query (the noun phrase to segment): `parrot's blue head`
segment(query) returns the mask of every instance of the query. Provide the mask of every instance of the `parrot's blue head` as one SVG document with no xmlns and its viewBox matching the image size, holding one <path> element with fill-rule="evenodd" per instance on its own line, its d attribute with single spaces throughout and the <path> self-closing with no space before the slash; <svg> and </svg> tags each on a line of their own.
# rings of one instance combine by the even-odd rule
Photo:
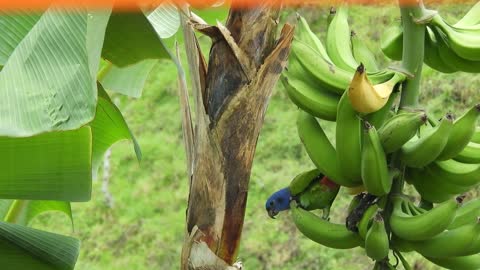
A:
<svg viewBox="0 0 480 270">
<path fill-rule="evenodd" d="M 270 196 L 266 202 L 265 206 L 269 216 L 273 218 L 281 211 L 287 210 L 290 209 L 291 194 L 289 188 L 285 188 L 276 192 Z"/>
</svg>

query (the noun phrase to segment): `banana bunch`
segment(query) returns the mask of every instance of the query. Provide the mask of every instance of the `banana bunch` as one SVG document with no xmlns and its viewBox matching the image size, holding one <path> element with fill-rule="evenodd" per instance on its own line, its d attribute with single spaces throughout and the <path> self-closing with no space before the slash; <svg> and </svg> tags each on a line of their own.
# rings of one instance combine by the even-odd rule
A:
<svg viewBox="0 0 480 270">
<path fill-rule="evenodd" d="M 311 29 L 305 19 L 299 16 L 289 58 L 288 69 L 282 74 L 281 81 L 290 99 L 301 109 L 318 118 L 331 121 L 336 121 L 337 113 L 337 107 L 344 92 L 349 92 L 349 97 L 356 112 L 368 115 L 380 110 L 387 104 L 392 93 L 405 78 L 404 74 L 387 69 L 379 70 L 372 52 L 368 50 L 355 33 L 351 32 L 348 22 L 348 9 L 344 7 L 330 10 L 328 29 L 325 46 Z"/>
<path fill-rule="evenodd" d="M 413 204 L 409 199 L 402 196 L 397 196 L 393 198 L 393 209 L 390 218 L 390 226 L 392 230 L 392 243 L 396 248 L 411 251 L 413 250 L 419 253 L 432 262 L 440 266 L 450 269 L 478 269 L 480 266 L 480 257 L 476 254 L 480 252 L 480 223 L 478 219 L 480 212 L 480 200 L 471 201 L 462 206 L 462 198 L 451 199 L 439 204 L 435 207 L 429 210 L 424 209 Z"/>
<path fill-rule="evenodd" d="M 426 28 L 425 39 L 424 60 L 425 64 L 438 71 L 445 73 L 451 73 L 459 71 L 465 72 L 476 73 L 480 72 L 480 4 L 476 3 L 456 24 L 452 25 L 447 22 L 438 14 L 434 15 L 428 23 Z M 394 60 L 401 60 L 402 56 L 402 50 L 403 30 L 401 26 L 397 25 L 392 25 L 385 33 L 381 41 L 381 46 L 382 50 L 386 56 Z"/>
<path fill-rule="evenodd" d="M 435 203 L 440 203 L 466 192 L 476 186 L 480 183 L 480 161 L 475 157 L 480 156 L 480 148 L 475 147 L 477 143 L 471 141 L 477 133 L 476 123 L 480 115 L 480 106 L 477 104 L 467 111 L 461 116 L 452 122 L 452 116 L 448 114 L 435 126 L 425 127 L 423 136 L 419 138 L 415 136 L 402 146 L 400 157 L 406 165 L 405 176 L 406 181 L 414 186 L 423 199 Z"/>
<path fill-rule="evenodd" d="M 375 261 L 374 269 L 396 269 L 389 261 L 392 254 L 400 259 L 406 270 L 410 268 L 401 253 L 415 251 L 437 265 L 452 269 L 480 269 L 480 200 L 473 200 L 464 204 L 462 195 L 480 183 L 480 128 L 476 125 L 480 114 L 480 104 L 473 106 L 457 117 L 447 112 L 440 120 L 436 120 L 420 108 L 397 107 L 397 100 L 406 74 L 379 67 L 373 54 L 350 28 L 348 21 L 348 9 L 343 6 L 330 9 L 326 41 L 322 43 L 303 17 L 299 16 L 287 69 L 281 74 L 281 80 L 291 101 L 300 108 L 296 124 L 299 137 L 315 169 L 297 175 L 287 188 L 279 190 L 268 199 L 265 207 L 272 218 L 281 211 L 289 211 L 298 230 L 308 238 L 324 246 L 339 249 L 363 248 L 366 255 Z M 476 65 L 480 58 L 480 3 L 454 25 L 450 26 L 436 13 L 425 29 L 425 64 L 445 73 L 460 71 L 476 72 Z M 396 60 L 402 59 L 403 31 L 401 25 L 393 25 L 381 40 L 383 53 Z M 350 195 L 357 194 L 351 200 L 345 222 L 331 222 L 329 216 L 331 207 L 341 187 L 347 188 Z M 418 206 L 398 190 L 399 183 L 405 182 L 414 186 L 424 204 Z M 324 121 L 334 121 L 334 140 L 330 140 L 324 132 Z M 317 215 L 316 210 L 322 210 L 324 215 Z M 457 61 L 465 61 L 457 65 Z"/>
</svg>

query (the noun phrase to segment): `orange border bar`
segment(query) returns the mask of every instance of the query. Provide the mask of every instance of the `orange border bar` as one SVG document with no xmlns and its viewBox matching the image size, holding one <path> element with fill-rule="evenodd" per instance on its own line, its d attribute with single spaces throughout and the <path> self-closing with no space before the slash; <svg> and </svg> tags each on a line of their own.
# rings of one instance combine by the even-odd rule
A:
<svg viewBox="0 0 480 270">
<path fill-rule="evenodd" d="M 110 8 L 114 1 L 114 10 L 138 10 L 138 6 L 155 7 L 166 0 L 75 0 L 0 0 L 0 10 L 43 10 L 52 5 L 58 6 L 64 8 L 85 7 L 94 8 Z M 227 0 L 227 3 L 221 0 L 189 0 L 185 1 L 179 0 L 168 1 L 180 4 L 188 3 L 192 6 L 198 8 L 207 8 L 213 5 L 219 5 L 224 4 L 238 8 L 249 8 L 261 5 L 304 6 L 302 5 L 317 6 L 330 6 L 346 2 L 343 0 L 309 0 L 305 1 L 297 0 L 273 0 L 267 1 L 263 0 Z M 348 3 L 366 5 L 398 5 L 398 0 L 349 0 Z M 459 1 L 445 0 L 427 0 L 427 2 L 444 3 L 470 3 L 472 0 Z M 414 4 L 417 0 L 399 0 L 404 5 Z"/>
</svg>

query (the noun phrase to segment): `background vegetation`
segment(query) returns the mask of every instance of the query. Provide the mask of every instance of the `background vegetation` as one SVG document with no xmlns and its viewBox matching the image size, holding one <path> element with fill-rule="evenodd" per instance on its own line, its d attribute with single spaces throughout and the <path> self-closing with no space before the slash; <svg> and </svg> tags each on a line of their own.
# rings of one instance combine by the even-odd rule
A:
<svg viewBox="0 0 480 270">
<path fill-rule="evenodd" d="M 110 191 L 114 198 L 113 210 L 106 206 L 101 188 L 101 172 L 94 186 L 92 201 L 87 203 L 72 203 L 75 223 L 74 235 L 82 240 L 81 254 L 76 269 L 83 270 L 136 269 L 178 269 L 184 232 L 184 222 L 188 188 L 185 170 L 185 157 L 181 134 L 181 126 L 178 100 L 176 94 L 176 72 L 173 64 L 163 60 L 151 72 L 142 97 L 135 99 L 118 96 L 119 106 L 143 150 L 143 161 L 139 165 L 133 154 L 131 143 L 118 143 L 112 150 Z M 288 99 L 280 83 L 272 96 L 260 136 L 252 173 L 241 251 L 238 257 L 248 269 L 371 269 L 372 263 L 359 248 L 352 251 L 342 251 L 325 248 L 314 243 L 299 234 L 287 214 L 280 214 L 276 220 L 269 219 L 264 209 L 264 202 L 271 193 L 287 185 L 293 176 L 313 166 L 301 145 L 297 135 L 295 122 L 297 109 Z M 428 110 L 439 117 L 448 110 L 460 114 L 465 108 L 480 101 L 480 76 L 462 73 L 443 75 L 425 67 L 421 100 Z M 379 41 L 382 33 L 390 23 L 400 19 L 398 8 L 393 6 L 375 7 L 358 7 L 350 9 L 352 28 L 367 45 L 376 52 L 379 63 L 387 63 L 380 50 Z M 307 18 L 315 31 L 324 38 L 328 8 L 317 8 L 305 7 L 297 10 L 285 10 L 282 15 L 283 20 L 294 20 L 296 11 Z M 57 232 L 70 233 L 69 221 L 59 214 L 42 215 L 35 223 L 34 227 Z M 428 6 L 437 9 L 453 22 L 469 8 L 471 4 L 459 5 Z M 344 220 L 346 207 L 351 197 L 342 193 L 333 206 L 332 221 Z M 408 259 L 418 269 L 437 269 L 419 257 L 410 255 Z M 208 54 L 209 41 L 204 37 L 200 38 Z"/>
</svg>

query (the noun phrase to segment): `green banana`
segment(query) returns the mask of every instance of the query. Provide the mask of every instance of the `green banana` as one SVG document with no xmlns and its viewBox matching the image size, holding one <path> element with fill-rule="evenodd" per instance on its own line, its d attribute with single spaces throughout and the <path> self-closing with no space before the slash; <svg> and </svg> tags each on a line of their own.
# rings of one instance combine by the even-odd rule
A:
<svg viewBox="0 0 480 270">
<path fill-rule="evenodd" d="M 476 254 L 474 255 L 455 257 L 441 258 L 425 257 L 426 259 L 435 264 L 444 268 L 454 270 L 476 270 L 480 269 L 480 254 Z"/>
<path fill-rule="evenodd" d="M 335 121 L 337 108 L 339 97 L 326 91 L 321 90 L 308 80 L 309 78 L 305 76 L 304 80 L 299 80 L 298 77 L 288 76 L 288 72 L 281 75 L 281 81 L 285 88 L 288 96 L 293 103 L 303 110 L 321 119 L 332 121 Z"/>
<path fill-rule="evenodd" d="M 475 223 L 462 226 L 452 230 L 447 230 L 429 239 L 420 241 L 410 241 L 409 243 L 413 248 L 416 251 L 426 257 L 440 258 L 472 255 L 478 252 L 476 242 L 477 244 L 480 233 L 480 224 L 478 221 Z"/>
<path fill-rule="evenodd" d="M 480 143 L 480 127 L 476 127 L 475 132 L 471 139 L 472 142 L 476 143 Z"/>
<path fill-rule="evenodd" d="M 317 176 L 321 176 L 321 172 L 317 169 L 313 169 L 313 170 L 306 171 L 298 175 L 290 182 L 289 187 L 289 188 L 291 195 L 296 195 L 302 192 L 311 184 L 313 178 L 314 179 L 319 177 Z"/>
<path fill-rule="evenodd" d="M 343 94 L 350 84 L 353 77 L 353 72 L 346 71 L 343 69 L 331 63 L 323 56 L 309 45 L 303 41 L 296 39 L 292 43 L 288 66 L 289 78 L 293 76 L 298 76 L 297 79 L 302 80 L 306 76 L 311 77 L 311 79 L 320 89 L 332 92 L 334 94 L 340 95 Z M 369 73 L 368 75 L 372 84 L 381 84 L 391 79 L 395 76 L 396 72 L 389 70 L 383 70 L 377 72 Z"/>
<path fill-rule="evenodd" d="M 314 214 L 299 207 L 296 204 L 293 200 L 291 206 L 291 213 L 294 223 L 301 233 L 310 239 L 320 244 L 331 248 L 340 249 L 351 249 L 359 246 L 363 246 L 363 240 L 355 233 L 350 231 L 342 224 L 331 223 L 328 221 L 319 217 Z"/>
<path fill-rule="evenodd" d="M 326 47 L 328 55 L 330 56 L 334 64 L 343 69 L 350 72 L 354 72 L 358 64 L 355 59 L 353 55 L 350 40 L 350 30 L 348 22 L 348 9 L 345 7 L 338 7 L 336 12 L 331 22 L 328 27 L 326 39 Z"/>
<path fill-rule="evenodd" d="M 308 74 L 312 74 L 320 88 L 330 91 L 335 94 L 342 94 L 348 86 L 353 75 L 353 73 L 348 72 L 332 64 L 319 53 L 303 42 L 296 40 L 292 42 L 290 57 L 295 56 L 291 59 L 289 59 L 289 64 L 288 71 L 293 62 L 298 61 L 302 69 L 308 71 Z M 302 77 L 298 79 L 304 78 Z"/>
<path fill-rule="evenodd" d="M 469 190 L 469 187 L 461 187 L 453 185 L 442 179 L 435 178 L 430 171 L 425 168 L 423 169 L 417 169 L 407 168 L 405 176 L 406 181 L 414 186 L 418 193 L 421 195 L 422 199 L 432 203 L 441 203 Z"/>
<path fill-rule="evenodd" d="M 397 250 L 403 252 L 410 252 L 414 251 L 413 247 L 411 246 L 409 241 L 405 240 L 400 238 L 394 234 L 391 234 L 391 243 L 392 249 Z"/>
<path fill-rule="evenodd" d="M 392 232 L 402 239 L 414 241 L 429 239 L 444 231 L 452 222 L 455 216 L 456 210 L 461 204 L 456 200 L 449 200 L 426 212 L 416 215 L 409 214 L 402 210 L 402 204 L 408 204 L 403 207 L 408 207 L 409 202 L 404 199 L 396 196 L 393 200 L 394 207 L 390 219 L 390 225 Z"/>
<path fill-rule="evenodd" d="M 374 217 L 379 209 L 378 204 L 374 204 L 370 206 L 365 211 L 357 226 L 358 230 L 358 233 L 362 239 L 365 239 L 369 228 L 370 228 L 373 217 Z"/>
<path fill-rule="evenodd" d="M 353 197 L 349 204 L 347 212 L 350 214 L 360 203 L 362 197 L 360 196 L 353 196 Z"/>
<path fill-rule="evenodd" d="M 393 60 L 397 60 L 398 61 L 402 59 L 403 47 L 403 28 L 400 24 L 396 23 L 386 28 L 381 38 L 381 49 L 384 54 L 389 58 Z"/>
<path fill-rule="evenodd" d="M 480 144 L 472 142 L 469 142 L 465 148 L 457 155 L 453 158 L 455 160 L 464 163 L 476 164 L 480 163 Z"/>
<path fill-rule="evenodd" d="M 440 54 L 439 49 L 439 45 L 432 30 L 428 27 L 426 27 L 425 40 L 424 59 L 424 63 L 430 67 L 434 69 L 443 73 L 452 73 L 460 70 L 455 67 L 451 67 L 451 65 L 443 61 Z M 400 26 L 390 26 L 385 32 L 384 36 L 382 36 L 381 45 L 382 50 L 387 57 L 394 60 L 401 60 L 403 52 L 402 50 L 403 46 L 403 28 Z"/>
<path fill-rule="evenodd" d="M 477 104 L 472 108 L 462 115 L 461 117 L 454 121 L 453 126 L 449 135 L 447 143 L 443 149 L 442 153 L 436 158 L 439 160 L 445 160 L 450 159 L 454 157 L 458 154 L 466 147 L 469 142 L 475 131 L 477 120 L 480 115 L 480 104 Z"/>
<path fill-rule="evenodd" d="M 377 130 L 381 128 L 386 120 L 394 116 L 394 104 L 400 92 L 395 89 L 394 89 L 384 107 L 377 111 L 366 115 L 365 118 L 367 121 L 377 128 Z"/>
<path fill-rule="evenodd" d="M 476 61 L 480 60 L 480 28 L 454 27 L 445 22 L 441 16 L 437 14 L 431 19 L 430 24 L 434 30 L 438 30 L 445 34 L 449 46 L 453 52 L 462 58 L 469 60 Z"/>
<path fill-rule="evenodd" d="M 440 46 L 443 46 L 443 44 L 439 44 L 435 36 L 435 33 L 428 27 L 426 27 L 425 40 L 424 59 L 424 63 L 433 69 L 434 69 L 443 73 L 453 73 L 459 71 L 458 67 L 454 66 L 447 62 L 447 63 L 443 61 L 442 56 L 440 50 Z"/>
<path fill-rule="evenodd" d="M 381 213 L 377 212 L 373 219 L 372 225 L 368 230 L 365 239 L 365 248 L 367 256 L 368 256 L 374 260 L 381 260 L 387 257 L 389 252 L 389 238 L 385 228 L 385 225 Z"/>
<path fill-rule="evenodd" d="M 451 48 L 448 38 L 443 32 L 436 28 L 432 28 L 435 37 L 438 54 L 440 60 L 439 62 L 444 64 L 447 69 L 472 73 L 476 73 L 480 72 L 480 61 L 476 61 L 463 58 L 455 53 Z M 480 31 L 477 33 L 480 34 Z"/>
<path fill-rule="evenodd" d="M 330 7 L 328 16 L 327 17 L 327 30 L 332 21 L 335 16 L 336 12 L 336 8 L 332 6 L 333 7 Z"/>
<path fill-rule="evenodd" d="M 353 187 L 358 186 L 358 183 L 356 183 L 344 178 L 340 173 L 337 162 L 335 149 L 325 134 L 323 130 L 315 118 L 307 113 L 300 110 L 297 120 L 297 128 L 299 136 L 311 160 L 321 172 L 334 182 L 342 186 Z"/>
<path fill-rule="evenodd" d="M 374 126 L 366 121 L 364 123 L 365 133 L 363 136 L 363 141 L 361 153 L 361 173 L 362 181 L 367 191 L 372 194 L 378 196 L 382 196 L 386 194 L 390 191 L 392 184 L 392 179 L 389 174 L 386 156 L 381 144 L 380 139 Z"/>
<path fill-rule="evenodd" d="M 426 168 L 431 174 L 433 176 L 441 181 L 448 183 L 453 186 L 456 186 L 469 188 L 476 185 L 480 182 L 480 164 L 471 164 L 463 163 L 453 160 L 447 160 L 445 161 L 438 161 L 433 163 Z"/>
<path fill-rule="evenodd" d="M 336 141 L 337 161 L 338 169 L 343 176 L 352 182 L 357 183 L 357 187 L 361 182 L 361 134 L 362 132 L 361 121 L 356 112 L 353 108 L 348 97 L 348 92 L 346 91 L 342 96 L 337 107 Z"/>
<path fill-rule="evenodd" d="M 475 223 L 478 218 L 480 215 L 480 199 L 476 199 L 463 204 L 463 206 L 458 209 L 452 222 L 448 227 L 449 230 L 457 228 L 467 224 Z"/>
<path fill-rule="evenodd" d="M 424 111 L 413 111 L 409 112 L 405 111 L 399 111 L 399 113 L 388 120 L 378 131 L 379 137 L 385 153 L 390 153 L 394 152 L 398 150 L 416 134 L 421 125 L 426 123 L 427 117 Z"/>
<path fill-rule="evenodd" d="M 427 210 L 423 208 L 419 207 L 412 203 L 408 201 L 406 202 L 406 206 L 409 210 L 412 215 L 420 215 L 430 210 Z"/>
<path fill-rule="evenodd" d="M 477 2 L 458 22 L 453 25 L 455 27 L 467 27 L 477 25 L 480 21 L 480 2 Z"/>
<path fill-rule="evenodd" d="M 326 50 L 319 38 L 311 30 L 306 20 L 301 16 L 297 16 L 297 25 L 295 30 L 295 34 L 294 38 L 297 39 L 305 44 L 309 45 L 316 51 L 326 60 L 330 63 L 332 63 L 332 61 L 328 55 Z"/>
<path fill-rule="evenodd" d="M 365 66 L 367 71 L 371 72 L 375 72 L 379 71 L 379 69 L 375 59 L 375 57 L 372 52 L 368 49 L 364 43 L 364 42 L 360 41 L 357 35 L 354 31 L 351 31 L 351 38 L 350 36 L 351 43 L 354 59 L 355 59 L 357 63 L 361 63 Z"/>
<path fill-rule="evenodd" d="M 423 136 L 419 139 L 411 140 L 401 147 L 400 157 L 403 163 L 409 167 L 420 168 L 425 166 L 434 161 L 443 150 L 446 144 L 453 125 L 453 118 L 451 114 L 447 114 L 442 120 L 438 126 L 431 129 Z"/>
</svg>

